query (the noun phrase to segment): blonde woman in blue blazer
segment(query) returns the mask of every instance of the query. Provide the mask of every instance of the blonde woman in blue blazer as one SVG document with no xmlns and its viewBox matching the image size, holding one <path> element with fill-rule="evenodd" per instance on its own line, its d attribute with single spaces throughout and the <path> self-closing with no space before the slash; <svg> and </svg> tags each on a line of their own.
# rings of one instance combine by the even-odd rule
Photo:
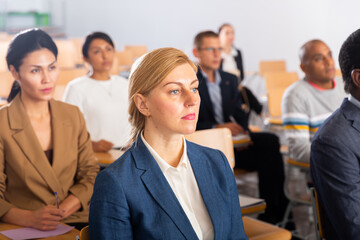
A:
<svg viewBox="0 0 360 240">
<path fill-rule="evenodd" d="M 233 174 L 225 156 L 219 151 L 203 147 L 185 140 L 184 135 L 195 131 L 199 108 L 200 98 L 197 90 L 199 82 L 196 76 L 197 68 L 182 51 L 171 48 L 162 48 L 150 52 L 138 60 L 134 65 L 130 76 L 129 95 L 130 101 L 129 112 L 133 130 L 133 145 L 114 163 L 101 172 L 97 177 L 91 202 L 89 222 L 91 239 L 247 239 L 243 226 L 237 190 Z"/>
</svg>

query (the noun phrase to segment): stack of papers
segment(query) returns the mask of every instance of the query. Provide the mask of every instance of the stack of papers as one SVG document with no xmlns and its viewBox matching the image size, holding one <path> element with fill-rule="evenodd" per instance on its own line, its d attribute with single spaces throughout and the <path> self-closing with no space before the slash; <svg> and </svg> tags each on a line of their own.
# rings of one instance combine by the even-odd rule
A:
<svg viewBox="0 0 360 240">
<path fill-rule="evenodd" d="M 249 145 L 251 141 L 251 139 L 249 135 L 244 134 L 240 134 L 232 137 L 234 148 L 243 147 L 245 147 Z"/>
<path fill-rule="evenodd" d="M 246 208 L 255 206 L 264 204 L 265 203 L 264 199 L 256 198 L 251 197 L 239 194 L 239 199 L 241 208 Z"/>
<path fill-rule="evenodd" d="M 61 235 L 66 233 L 73 229 L 74 227 L 69 226 L 61 224 L 59 224 L 57 228 L 58 229 L 47 231 L 43 231 L 32 228 L 19 228 L 10 230 L 2 231 L 0 233 L 6 236 L 11 239 L 16 240 L 30 239 L 39 238 L 44 238 Z"/>
</svg>

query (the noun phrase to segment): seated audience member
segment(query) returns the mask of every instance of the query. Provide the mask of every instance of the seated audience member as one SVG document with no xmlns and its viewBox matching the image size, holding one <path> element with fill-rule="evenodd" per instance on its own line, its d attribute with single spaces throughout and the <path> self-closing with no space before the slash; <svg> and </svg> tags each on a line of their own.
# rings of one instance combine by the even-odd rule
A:
<svg viewBox="0 0 360 240">
<path fill-rule="evenodd" d="M 186 141 L 183 135 L 192 133 L 196 130 L 200 100 L 198 89 L 199 82 L 196 76 L 196 67 L 183 52 L 172 48 L 162 48 L 151 51 L 136 61 L 130 74 L 129 93 L 129 107 L 130 121 L 133 127 L 133 145 L 114 163 L 101 172 L 96 179 L 93 196 L 91 201 L 89 222 L 91 239 L 247 239 L 243 226 L 236 183 L 227 159 L 220 151 L 208 148 Z"/>
<path fill-rule="evenodd" d="M 311 147 L 311 157 L 310 161 L 311 175 L 314 186 L 317 191 L 323 210 L 325 234 L 327 240 L 342 240 L 359 239 L 360 233 L 360 152 L 359 144 L 360 140 L 360 29 L 350 35 L 345 41 L 340 49 L 339 58 L 339 62 L 344 82 L 345 91 L 350 94 L 349 98 L 344 100 L 341 106 L 324 122 L 315 135 Z"/>
<path fill-rule="evenodd" d="M 199 68 L 197 75 L 199 82 L 199 92 L 201 99 L 199 114 L 199 119 L 197 125 L 197 130 L 219 127 L 225 127 L 230 129 L 233 136 L 240 134 L 249 134 L 253 144 L 246 149 L 239 151 L 235 150 L 236 159 L 236 163 L 235 167 L 251 170 L 257 170 L 259 177 L 259 189 L 260 197 L 265 199 L 267 204 L 265 214 L 260 215 L 260 219 L 273 223 L 281 222 L 288 202 L 283 192 L 284 176 L 284 169 L 282 156 L 279 150 L 280 148 L 278 137 L 270 133 L 253 133 L 249 132 L 246 113 L 241 108 L 242 103 L 240 95 L 237 89 L 237 81 L 236 76 L 219 70 L 221 55 L 221 51 L 220 42 L 217 34 L 211 31 L 200 32 L 195 38 L 193 53 L 198 60 Z"/>
<path fill-rule="evenodd" d="M 220 69 L 226 72 L 228 72 L 236 75 L 240 81 L 239 82 L 239 88 L 241 95 L 241 99 L 243 103 L 242 106 L 243 110 L 249 115 L 251 109 L 259 115 L 262 111 L 262 106 L 252 92 L 247 87 L 241 86 L 241 82 L 244 78 L 244 73 L 242 57 L 240 50 L 234 47 L 233 42 L 234 44 L 234 36 L 235 36 L 233 27 L 229 24 L 225 23 L 220 27 L 218 32 L 221 46 L 222 48 Z"/>
<path fill-rule="evenodd" d="M 90 138 L 82 115 L 78 108 L 52 99 L 59 72 L 57 64 L 57 47 L 49 35 L 38 29 L 31 29 L 17 34 L 10 44 L 6 57 L 7 63 L 10 71 L 15 80 L 19 83 L 18 93 L 13 93 L 14 99 L 10 99 L 10 103 L 0 109 L 0 217 L 3 222 L 44 230 L 54 230 L 60 222 L 65 222 L 80 228 L 88 223 L 88 206 L 92 193 L 94 181 L 99 168 L 93 154 Z"/>
<path fill-rule="evenodd" d="M 282 118 L 285 131 L 285 135 L 289 150 L 295 160 L 305 162 L 309 162 L 310 158 L 310 149 L 311 141 L 318 128 L 324 121 L 328 117 L 339 107 L 345 95 L 343 88 L 343 84 L 341 79 L 335 78 L 335 66 L 331 51 L 325 43 L 319 40 L 311 40 L 303 45 L 300 50 L 300 66 L 305 75 L 304 79 L 298 81 L 290 86 L 285 92 L 282 101 Z"/>
<path fill-rule="evenodd" d="M 94 32 L 86 37 L 82 50 L 85 61 L 91 65 L 92 73 L 88 76 L 84 76 L 71 81 L 66 88 L 63 101 L 78 106 L 84 115 L 87 127 L 91 136 L 93 149 L 97 152 L 105 152 L 113 148 L 125 148 L 129 143 L 131 127 L 128 118 L 127 105 L 128 107 L 128 80 L 122 77 L 115 75 L 110 75 L 115 53 L 113 41 L 107 34 L 100 32 Z"/>
</svg>

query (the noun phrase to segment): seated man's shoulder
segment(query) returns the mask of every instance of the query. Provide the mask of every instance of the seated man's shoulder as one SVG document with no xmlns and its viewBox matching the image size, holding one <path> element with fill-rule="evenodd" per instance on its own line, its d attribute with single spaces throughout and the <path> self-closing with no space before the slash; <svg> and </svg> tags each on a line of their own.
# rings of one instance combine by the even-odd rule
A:
<svg viewBox="0 0 360 240">
<path fill-rule="evenodd" d="M 296 97 L 305 98 L 306 94 L 308 91 L 308 85 L 307 87 L 304 80 L 298 80 L 297 82 L 293 83 L 285 90 L 284 95 L 284 96 L 289 97 Z"/>
</svg>

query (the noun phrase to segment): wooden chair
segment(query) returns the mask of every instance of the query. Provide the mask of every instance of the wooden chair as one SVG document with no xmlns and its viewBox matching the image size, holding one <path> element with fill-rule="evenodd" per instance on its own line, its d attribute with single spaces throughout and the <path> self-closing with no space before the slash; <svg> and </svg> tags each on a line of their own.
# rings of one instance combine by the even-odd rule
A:
<svg viewBox="0 0 360 240">
<path fill-rule="evenodd" d="M 245 216 L 241 219 L 243 220 L 244 228 L 246 234 L 249 239 L 250 240 L 290 240 L 292 236 L 291 232 L 282 228 L 280 228 L 274 225 L 255 219 Z"/>
<path fill-rule="evenodd" d="M 285 60 L 275 60 L 271 61 L 260 61 L 259 64 L 259 72 L 261 76 L 265 76 L 263 75 L 268 72 L 273 72 L 286 71 L 286 64 Z"/>
<path fill-rule="evenodd" d="M 65 85 L 72 80 L 73 80 L 76 78 L 86 75 L 88 71 L 86 68 L 63 68 L 65 69 L 60 69 L 57 85 Z"/>
<path fill-rule="evenodd" d="M 61 68 L 75 68 L 76 66 L 76 61 L 77 59 L 76 54 L 76 48 L 73 42 L 69 40 L 59 39 L 55 40 L 54 40 L 58 48 L 58 56 L 57 58 L 58 62 L 58 66 Z"/>
<path fill-rule="evenodd" d="M 284 192 L 286 196 L 289 200 L 289 202 L 285 212 L 284 217 L 282 221 L 279 225 L 284 228 L 287 223 L 287 222 L 291 221 L 290 217 L 290 213 L 291 213 L 293 208 L 297 206 L 305 205 L 306 206 L 311 206 L 311 201 L 307 196 L 290 194 L 289 187 L 293 169 L 298 169 L 302 173 L 303 173 L 306 179 L 309 179 L 310 169 L 310 164 L 306 162 L 300 162 L 295 160 L 291 158 L 289 158 L 285 160 L 287 171 L 285 175 L 284 190 Z M 306 239 L 310 236 L 301 236 L 294 232 L 293 234 L 294 236 L 299 238 L 300 239 Z M 289 155 L 291 156 L 291 152 Z M 305 188 L 308 186 L 304 186 Z"/>
<path fill-rule="evenodd" d="M 288 87 L 299 79 L 297 72 L 286 72 L 282 71 L 280 72 L 266 72 L 264 75 L 266 86 L 267 91 L 271 91 L 271 89 L 278 88 L 286 88 Z"/>
<path fill-rule="evenodd" d="M 7 98 L 9 94 L 14 80 L 10 72 L 8 71 L 0 71 L 0 98 Z"/>
<path fill-rule="evenodd" d="M 147 46 L 145 45 L 125 45 L 124 48 L 125 51 L 130 51 L 133 55 L 133 56 L 135 59 L 138 58 L 147 52 Z"/>
<path fill-rule="evenodd" d="M 120 73 L 122 71 L 130 71 L 131 66 L 133 63 L 135 58 L 132 52 L 130 51 L 117 51 L 115 54 L 118 61 L 117 63 L 120 69 Z"/>
<path fill-rule="evenodd" d="M 82 38 L 69 38 L 69 42 L 70 40 L 73 44 L 75 48 L 74 56 L 75 58 L 76 65 L 83 65 L 84 63 L 82 52 L 82 46 L 84 42 L 84 39 Z"/>
<path fill-rule="evenodd" d="M 314 211 L 313 211 L 315 223 L 315 229 L 316 239 L 319 240 L 325 239 L 325 231 L 324 227 L 323 212 L 322 206 L 319 199 L 315 188 L 313 186 L 311 189 L 310 187 L 311 193 L 312 204 Z"/>
<path fill-rule="evenodd" d="M 342 77 L 342 74 L 341 69 L 336 69 L 336 71 L 335 76 L 338 77 Z"/>
<path fill-rule="evenodd" d="M 208 147 L 212 148 L 217 149 L 223 152 L 227 158 L 232 169 L 233 169 L 235 165 L 235 161 L 233 145 L 231 131 L 227 128 L 214 128 L 212 129 L 202 130 L 196 131 L 193 133 L 185 136 L 185 138 L 189 141 Z"/>
<path fill-rule="evenodd" d="M 286 89 L 287 88 L 274 88 L 269 91 L 267 95 L 268 99 L 268 117 L 265 118 L 265 122 L 266 124 L 275 125 L 281 125 L 282 128 L 282 121 L 281 116 L 282 114 L 281 109 L 281 105 L 282 97 Z"/>
<path fill-rule="evenodd" d="M 82 228 L 80 232 L 80 240 L 88 240 L 90 239 L 89 232 L 89 226 L 85 226 L 87 227 Z"/>
</svg>

